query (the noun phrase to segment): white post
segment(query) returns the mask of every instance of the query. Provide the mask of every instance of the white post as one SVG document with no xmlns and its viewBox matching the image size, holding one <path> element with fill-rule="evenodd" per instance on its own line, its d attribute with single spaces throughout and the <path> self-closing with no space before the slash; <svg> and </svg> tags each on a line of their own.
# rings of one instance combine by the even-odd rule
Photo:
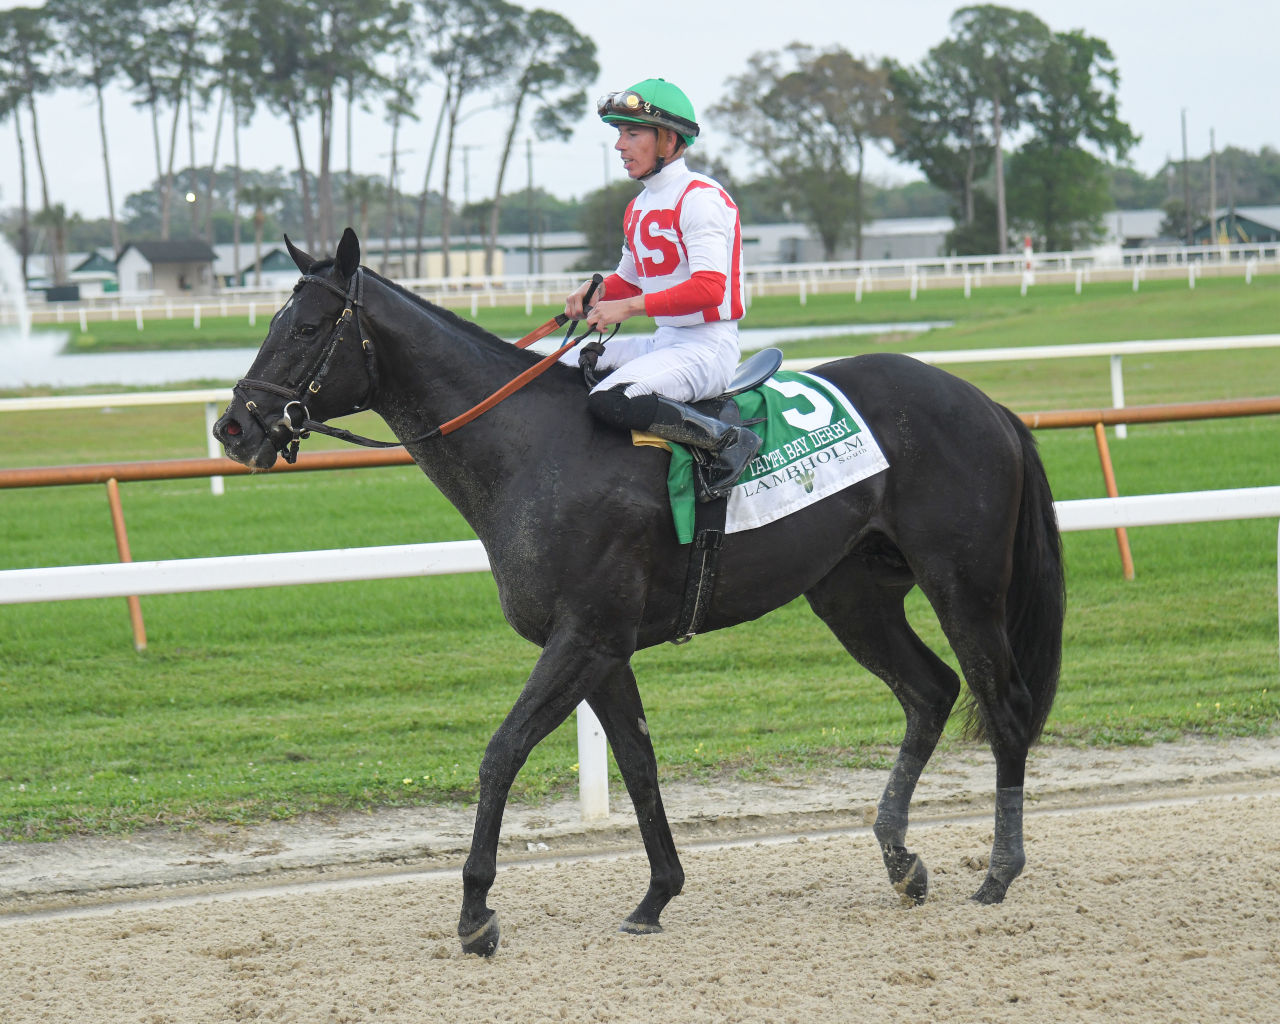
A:
<svg viewBox="0 0 1280 1024">
<path fill-rule="evenodd" d="M 1252 280 L 1253 272 L 1256 261 L 1253 257 L 1246 259 L 1245 270 L 1245 283 L 1250 284 Z"/>
<path fill-rule="evenodd" d="M 141 306 L 137 306 L 135 309 L 135 317 L 137 329 L 141 332 L 144 328 L 144 323 L 143 314 Z"/>
<path fill-rule="evenodd" d="M 478 295 L 473 292 L 471 296 L 471 318 L 474 320 L 478 314 Z"/>
<path fill-rule="evenodd" d="M 207 446 L 207 450 L 209 458 L 219 458 L 222 454 L 219 443 L 212 433 L 215 424 L 218 418 L 218 405 L 214 402 L 206 402 L 205 407 L 205 418 Z M 210 477 L 211 493 L 216 496 L 224 494 L 224 479 L 221 475 Z"/>
<path fill-rule="evenodd" d="M 1189 261 L 1187 265 L 1188 275 L 1188 281 L 1189 289 L 1194 290 L 1195 286 L 1196 271 L 1196 267 L 1195 263 Z"/>
<path fill-rule="evenodd" d="M 863 284 L 863 277 L 860 273 L 855 280 L 855 302 L 859 304 L 862 300 Z"/>
<path fill-rule="evenodd" d="M 609 817 L 607 745 L 601 724 L 587 703 L 582 701 L 577 709 L 580 808 L 584 820 L 597 820 Z"/>
<path fill-rule="evenodd" d="M 193 329 L 200 329 L 200 319 L 201 309 L 199 303 L 193 303 Z"/>
<path fill-rule="evenodd" d="M 526 290 L 525 295 L 525 312 L 526 316 L 531 316 L 533 307 L 533 294 L 531 290 Z"/>
<path fill-rule="evenodd" d="M 255 303 L 251 301 L 248 305 L 248 326 L 254 326 L 256 321 Z"/>
<path fill-rule="evenodd" d="M 971 274 L 966 266 L 963 276 L 963 283 L 964 297 L 968 300 L 971 296 Z"/>
<path fill-rule="evenodd" d="M 910 280 L 910 300 L 914 302 L 917 298 L 918 286 L 918 277 L 913 267 L 913 269 Z"/>
<path fill-rule="evenodd" d="M 1122 356 L 1113 354 L 1110 359 L 1111 380 L 1113 407 L 1117 409 L 1124 408 L 1125 404 L 1122 370 Z M 1117 439 L 1123 439 L 1127 437 L 1127 425 L 1122 423 L 1115 426 L 1115 435 Z"/>
<path fill-rule="evenodd" d="M 1139 289 L 1140 266 L 1136 265 L 1134 267 L 1132 285 L 1132 290 L 1136 293 Z"/>
<path fill-rule="evenodd" d="M 1075 272 L 1075 293 L 1078 295 L 1082 293 L 1083 277 L 1083 270 L 1078 268 Z"/>
<path fill-rule="evenodd" d="M 87 316 L 85 308 L 81 307 L 79 313 L 80 329 L 82 333 L 87 333 Z"/>
<path fill-rule="evenodd" d="M 805 279 L 801 278 L 799 281 L 799 301 L 802 306 L 807 305 L 807 296 Z"/>
</svg>

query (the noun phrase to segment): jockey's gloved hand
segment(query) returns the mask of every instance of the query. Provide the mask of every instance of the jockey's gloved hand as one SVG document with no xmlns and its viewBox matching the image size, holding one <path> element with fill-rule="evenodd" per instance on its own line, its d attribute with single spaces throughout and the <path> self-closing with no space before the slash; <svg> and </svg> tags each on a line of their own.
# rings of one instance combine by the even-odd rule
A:
<svg viewBox="0 0 1280 1024">
<path fill-rule="evenodd" d="M 579 369 L 594 371 L 599 358 L 604 352 L 604 344 L 600 341 L 591 341 L 582 346 L 579 355 Z"/>
</svg>

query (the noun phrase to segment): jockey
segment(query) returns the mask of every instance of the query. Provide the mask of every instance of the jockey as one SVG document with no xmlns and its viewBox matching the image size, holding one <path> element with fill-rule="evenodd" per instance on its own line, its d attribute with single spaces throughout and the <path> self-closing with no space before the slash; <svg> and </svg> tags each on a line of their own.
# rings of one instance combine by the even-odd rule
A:
<svg viewBox="0 0 1280 1024">
<path fill-rule="evenodd" d="M 603 351 L 597 342 L 584 347 L 579 363 L 609 372 L 592 390 L 587 405 L 596 418 L 621 429 L 646 430 L 668 440 L 706 450 L 712 454 L 703 501 L 726 495 L 761 444 L 757 434 L 697 411 L 689 403 L 715 397 L 727 390 L 739 358 L 738 323 L 744 311 L 741 271 L 741 232 L 737 206 L 718 182 L 687 168 L 683 153 L 699 133 L 692 105 L 680 88 L 661 79 L 649 79 L 598 101 L 600 119 L 618 128 L 616 147 L 628 176 L 644 186 L 625 211 L 623 255 L 615 271 L 603 280 L 588 311 L 582 309 L 588 283 L 567 296 L 564 313 L 601 331 L 639 314 L 653 318 L 656 328 L 651 336 L 614 338 Z"/>
</svg>

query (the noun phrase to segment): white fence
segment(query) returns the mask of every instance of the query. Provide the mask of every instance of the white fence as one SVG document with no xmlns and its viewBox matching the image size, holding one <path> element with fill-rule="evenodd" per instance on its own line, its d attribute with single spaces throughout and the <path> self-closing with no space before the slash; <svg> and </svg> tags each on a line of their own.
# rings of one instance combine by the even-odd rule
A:
<svg viewBox="0 0 1280 1024">
<path fill-rule="evenodd" d="M 1125 404 L 1122 362 L 1125 356 L 1180 352 L 1189 352 L 1280 347 L 1280 334 L 1126 341 L 1048 346 L 915 352 L 906 354 L 935 365 L 1065 358 L 1109 357 L 1112 400 L 1114 408 L 1123 408 Z M 31 397 L 0 399 L 0 412 L 53 411 L 83 408 L 113 408 L 202 403 L 205 408 L 205 436 L 209 457 L 217 457 L 221 451 L 211 432 L 221 407 L 230 400 L 230 388 L 159 392 Z M 786 370 L 804 370 L 830 360 L 824 359 L 785 360 L 782 365 Z M 222 493 L 222 478 L 214 477 L 211 485 L 215 493 Z M 1125 437 L 1124 424 L 1116 427 L 1116 437 Z"/>
<path fill-rule="evenodd" d="M 452 542 L 125 563 L 21 569 L 0 571 L 0 604 L 175 593 L 488 571 L 490 565 L 479 541 Z M 1070 531 L 1243 519 L 1280 517 L 1280 486 L 1066 501 L 1054 503 L 1062 531 Z M 577 718 L 580 798 L 585 820 L 608 816 L 607 754 L 603 728 L 585 703 L 579 706 Z M 1278 588 L 1280 592 L 1280 532 L 1277 538 Z"/>
<path fill-rule="evenodd" d="M 748 265 L 741 268 L 748 298 L 765 293 L 811 294 L 828 288 L 855 292 L 910 288 L 913 299 L 919 287 L 976 287 L 1040 281 L 1075 281 L 1078 290 L 1095 280 L 1133 279 L 1135 290 L 1145 277 L 1186 277 L 1191 288 L 1200 274 L 1240 274 L 1249 280 L 1254 273 L 1280 270 L 1280 242 L 1227 245 L 1177 246 L 1125 250 L 1117 248 L 1027 254 L 1021 250 L 995 255 Z M 247 316 L 252 325 L 260 315 L 266 320 L 287 298 L 290 290 L 277 287 L 238 287 L 199 297 L 166 298 L 155 293 L 108 293 L 75 303 L 45 302 L 35 293 L 24 303 L 26 320 L 34 324 L 78 324 L 83 332 L 90 320 L 136 321 L 140 330 L 149 321 L 181 317 L 199 323 L 202 316 Z M 480 306 L 523 305 L 529 313 L 535 303 L 557 303 L 586 277 L 586 273 L 561 273 L 532 275 L 480 275 L 399 280 L 402 285 L 436 304 L 469 309 L 474 318 Z M 17 306 L 0 293 L 0 325 L 17 321 Z"/>
</svg>

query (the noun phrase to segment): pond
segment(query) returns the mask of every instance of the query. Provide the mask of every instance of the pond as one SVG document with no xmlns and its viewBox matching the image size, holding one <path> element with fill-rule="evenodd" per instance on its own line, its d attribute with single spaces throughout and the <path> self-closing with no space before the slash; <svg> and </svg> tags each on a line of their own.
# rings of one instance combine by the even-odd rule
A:
<svg viewBox="0 0 1280 1024">
<path fill-rule="evenodd" d="M 62 354 L 67 335 L 52 331 L 36 331 L 24 339 L 15 329 L 0 327 L 0 389 L 40 386 L 63 388 L 103 385 L 149 387 L 205 381 L 231 384 L 245 374 L 257 350 L 248 348 L 187 351 Z M 772 345 L 783 346 L 789 342 L 831 336 L 909 332 L 916 333 L 950 325 L 942 322 L 914 322 L 910 323 L 841 325 L 774 328 L 743 328 L 740 333 L 742 350 L 750 351 Z M 540 344 L 538 348 L 553 347 L 553 339 Z"/>
</svg>

